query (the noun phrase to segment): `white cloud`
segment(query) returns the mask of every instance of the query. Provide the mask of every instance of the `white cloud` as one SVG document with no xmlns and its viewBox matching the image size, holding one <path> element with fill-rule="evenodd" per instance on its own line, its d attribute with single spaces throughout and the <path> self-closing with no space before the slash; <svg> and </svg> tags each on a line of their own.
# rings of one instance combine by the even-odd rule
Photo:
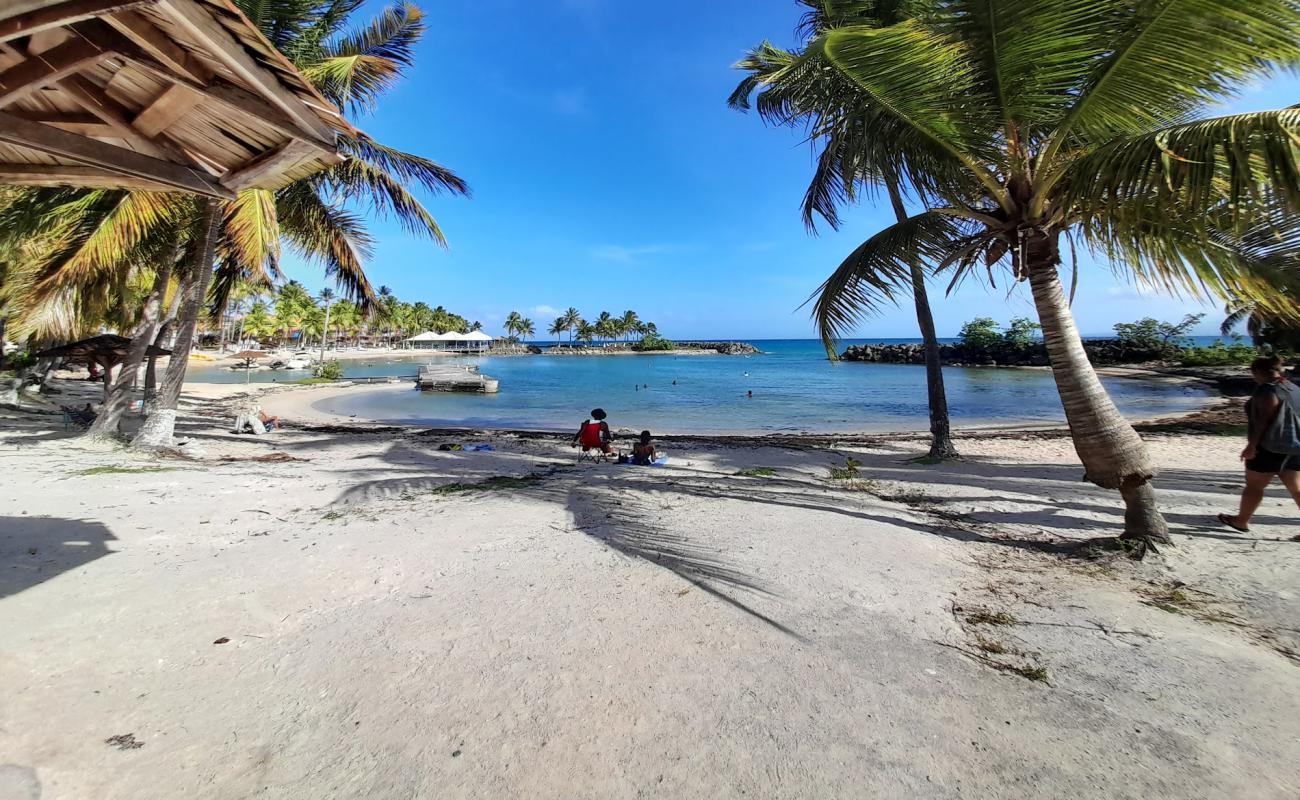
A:
<svg viewBox="0 0 1300 800">
<path fill-rule="evenodd" d="M 543 304 L 532 307 L 529 311 L 532 315 L 542 317 L 553 316 L 557 316 L 561 313 L 560 310 L 548 305 Z"/>
<path fill-rule="evenodd" d="M 673 252 L 679 248 L 666 244 L 656 244 L 643 246 L 601 245 L 591 247 L 589 251 L 591 258 L 598 260 L 611 261 L 623 263 L 630 263 L 639 257 Z"/>
<path fill-rule="evenodd" d="M 565 116 L 584 116 L 588 113 L 587 92 L 583 86 L 570 89 L 557 90 L 549 96 L 549 103 L 553 111 Z"/>
</svg>

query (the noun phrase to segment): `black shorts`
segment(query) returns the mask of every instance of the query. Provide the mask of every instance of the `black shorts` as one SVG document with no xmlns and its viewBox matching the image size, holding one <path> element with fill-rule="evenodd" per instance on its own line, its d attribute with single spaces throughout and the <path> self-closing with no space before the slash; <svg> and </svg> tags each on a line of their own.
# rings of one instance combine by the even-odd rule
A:
<svg viewBox="0 0 1300 800">
<path fill-rule="evenodd" d="M 1268 450 L 1262 447 L 1257 447 L 1256 456 L 1246 462 L 1246 469 L 1252 472 L 1267 474 L 1275 474 L 1285 471 L 1300 471 L 1300 456 L 1279 454 Z"/>
</svg>

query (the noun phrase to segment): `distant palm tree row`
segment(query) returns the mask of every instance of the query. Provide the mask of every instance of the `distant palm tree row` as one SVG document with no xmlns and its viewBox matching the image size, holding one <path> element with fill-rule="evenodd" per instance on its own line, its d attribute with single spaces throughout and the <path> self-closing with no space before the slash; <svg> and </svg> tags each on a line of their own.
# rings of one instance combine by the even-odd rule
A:
<svg viewBox="0 0 1300 800">
<path fill-rule="evenodd" d="M 546 332 L 557 337 L 567 333 L 571 344 L 575 340 L 589 343 L 596 340 L 610 341 L 617 340 L 630 341 L 633 336 L 643 339 L 658 336 L 657 326 L 652 322 L 643 322 L 635 311 L 628 309 L 618 318 L 603 310 L 593 323 L 584 319 L 576 308 L 570 307 L 548 327 Z M 516 311 L 512 311 L 505 320 L 504 327 L 506 335 L 516 339 L 535 335 L 535 327 L 532 320 L 524 317 Z"/>
<path fill-rule="evenodd" d="M 315 298 L 298 282 L 290 281 L 268 298 L 264 295 L 254 296 L 246 312 L 234 316 L 229 322 L 232 338 L 304 347 L 311 343 L 322 344 L 328 341 L 357 343 L 363 336 L 390 344 L 426 331 L 439 333 L 481 331 L 481 323 L 450 312 L 441 306 L 431 307 L 425 302 L 410 303 L 399 300 L 388 286 L 380 287 L 372 313 L 368 316 L 356 302 L 336 297 L 333 291 L 325 289 Z"/>
</svg>

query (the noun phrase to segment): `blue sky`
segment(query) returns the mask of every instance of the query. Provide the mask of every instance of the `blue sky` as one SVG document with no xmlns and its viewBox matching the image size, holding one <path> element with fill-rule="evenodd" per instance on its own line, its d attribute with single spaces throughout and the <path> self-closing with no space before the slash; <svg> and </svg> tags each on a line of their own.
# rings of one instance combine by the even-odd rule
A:
<svg viewBox="0 0 1300 800">
<path fill-rule="evenodd" d="M 792 0 L 667 0 L 634 4 L 619 0 L 423 0 L 429 28 L 414 69 L 378 114 L 358 120 L 362 128 L 391 145 L 429 156 L 455 170 L 472 185 L 473 198 L 431 197 L 427 202 L 451 242 L 448 250 L 409 236 L 391 221 L 373 221 L 379 244 L 367 270 L 376 285 L 389 284 L 402 299 L 427 301 L 481 321 L 495 334 L 508 311 L 519 310 L 545 329 L 558 310 L 574 304 L 586 315 L 632 308 L 670 337 L 801 338 L 815 335 L 802 302 L 856 245 L 893 218 L 887 208 L 866 205 L 846 211 L 843 229 L 809 237 L 799 217 L 799 203 L 810 172 L 811 152 L 794 132 L 765 127 L 755 116 L 731 111 L 724 102 L 740 76 L 730 65 L 764 37 L 789 46 L 800 9 Z M 1085 259 L 1075 311 L 1084 334 L 1106 333 L 1113 323 L 1149 316 L 1175 320 L 1186 312 L 1208 311 L 1201 333 L 1216 332 L 1219 308 L 1142 293 Z M 1026 288 L 989 290 L 972 283 L 944 298 L 941 286 L 932 291 L 939 334 L 950 337 L 971 317 L 1034 316 Z M 1233 109 L 1271 108 L 1298 102 L 1300 81 L 1287 77 L 1250 91 Z M 887 310 L 858 329 L 862 336 L 915 336 L 917 323 L 909 306 Z M 324 284 L 319 271 L 286 258 L 286 271 L 314 289 Z"/>
</svg>

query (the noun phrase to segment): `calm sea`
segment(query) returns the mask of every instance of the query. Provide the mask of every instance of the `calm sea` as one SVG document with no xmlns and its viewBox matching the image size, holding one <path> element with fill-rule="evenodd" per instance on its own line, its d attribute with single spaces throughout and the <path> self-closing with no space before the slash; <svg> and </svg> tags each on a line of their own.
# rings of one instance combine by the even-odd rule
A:
<svg viewBox="0 0 1300 800">
<path fill-rule="evenodd" d="M 498 395 L 458 395 L 386 388 L 357 389 L 317 405 L 321 410 L 373 420 L 450 426 L 574 430 L 594 406 L 606 408 L 612 426 L 682 433 L 763 432 L 830 432 L 923 430 L 928 427 L 924 370 L 921 366 L 831 363 L 816 340 L 750 340 L 764 352 L 753 356 L 670 356 L 494 357 L 455 360 L 478 364 L 482 372 L 501 380 Z M 1064 419 L 1051 375 L 1047 371 L 988 368 L 946 368 L 945 377 L 951 414 L 955 425 L 982 425 L 1015 422 L 1058 422 Z M 1210 394 L 1203 389 L 1116 378 L 1103 381 L 1123 412 L 1133 417 L 1146 417 L 1197 408 Z M 345 376 L 413 375 L 420 360 L 385 358 L 372 361 L 344 361 Z M 197 382 L 244 382 L 243 372 L 211 367 L 192 367 L 188 379 Z M 250 376 L 256 383 L 297 379 L 305 373 L 261 371 Z M 848 341 L 843 344 L 914 341 L 910 339 Z"/>
</svg>

